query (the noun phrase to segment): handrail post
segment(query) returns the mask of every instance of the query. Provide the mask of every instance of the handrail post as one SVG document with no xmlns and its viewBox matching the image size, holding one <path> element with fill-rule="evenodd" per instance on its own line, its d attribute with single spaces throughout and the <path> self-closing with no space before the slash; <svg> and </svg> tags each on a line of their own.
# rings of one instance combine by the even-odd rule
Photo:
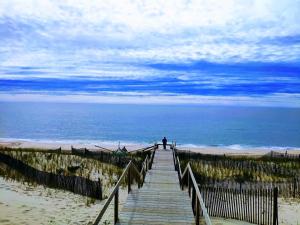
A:
<svg viewBox="0 0 300 225">
<path fill-rule="evenodd" d="M 151 153 L 149 157 L 148 158 L 148 162 L 147 160 L 148 164 L 148 170 L 152 169 L 151 168 Z"/>
<path fill-rule="evenodd" d="M 177 155 L 176 159 L 178 166 L 178 174 L 182 190 L 183 190 L 186 185 L 188 186 L 188 193 L 191 198 L 191 193 L 193 190 L 192 197 L 192 203 L 193 209 L 195 216 L 195 224 L 198 225 L 200 224 L 200 208 L 203 215 L 206 225 L 212 225 L 211 221 L 204 202 L 202 197 L 197 183 L 192 170 L 190 163 L 187 164 L 185 169 L 182 173 L 179 159 Z M 185 178 L 186 179 L 188 180 L 186 182 Z"/>
<path fill-rule="evenodd" d="M 195 216 L 196 214 L 196 202 L 197 200 L 195 188 L 193 186 L 192 191 L 192 207 L 194 214 Z"/>
<path fill-rule="evenodd" d="M 152 168 L 152 159 L 153 151 L 151 155 L 150 154 L 149 166 L 149 170 L 153 169 Z"/>
<path fill-rule="evenodd" d="M 119 188 L 117 188 L 117 190 L 115 194 L 114 201 L 114 223 L 115 225 L 118 221 L 119 220 L 118 215 L 118 210 L 119 194 Z"/>
<path fill-rule="evenodd" d="M 152 153 L 152 156 L 150 165 L 150 169 L 152 169 L 152 163 L 153 165 L 154 156 L 156 151 L 155 149 Z"/>
<path fill-rule="evenodd" d="M 273 204 L 273 225 L 278 225 L 278 189 L 276 186 L 274 189 L 273 196 L 274 194 L 273 199 L 274 203 Z"/>
<path fill-rule="evenodd" d="M 196 225 L 199 225 L 200 223 L 200 216 L 199 205 L 199 201 L 197 196 L 196 195 L 195 204 L 195 219 Z"/>
<path fill-rule="evenodd" d="M 130 193 L 131 189 L 131 168 L 129 168 L 128 175 L 128 193 Z"/>
<path fill-rule="evenodd" d="M 174 166 L 176 171 L 177 171 L 177 166 L 175 158 L 175 153 L 174 149 L 172 149 L 173 157 Z"/>
<path fill-rule="evenodd" d="M 187 185 L 188 183 L 187 187 L 188 185 L 188 190 L 189 196 L 191 196 L 191 192 L 190 188 L 191 190 L 190 183 L 190 174 L 188 170 L 187 179 Z"/>
<path fill-rule="evenodd" d="M 132 179 L 131 174 L 133 169 L 136 169 L 137 173 L 138 172 L 135 166 L 134 165 L 132 159 L 127 165 L 122 174 L 119 178 L 113 190 L 110 195 L 105 202 L 105 203 L 99 214 L 95 220 L 93 224 L 94 225 L 98 225 L 100 221 L 110 204 L 114 197 L 114 221 L 115 225 L 117 223 L 119 219 L 118 215 L 119 207 L 118 209 L 119 197 L 119 188 L 123 179 L 126 179 L 126 174 L 128 177 L 127 176 L 128 182 L 128 192 L 132 191 L 131 190 L 131 185 Z"/>
</svg>

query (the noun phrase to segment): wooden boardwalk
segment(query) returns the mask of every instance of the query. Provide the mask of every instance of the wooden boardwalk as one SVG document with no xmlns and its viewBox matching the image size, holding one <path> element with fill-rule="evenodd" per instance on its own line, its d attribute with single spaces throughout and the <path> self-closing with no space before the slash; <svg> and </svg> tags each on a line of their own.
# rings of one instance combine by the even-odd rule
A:
<svg viewBox="0 0 300 225">
<path fill-rule="evenodd" d="M 157 150 L 153 162 L 152 169 L 147 173 L 143 187 L 132 191 L 128 196 L 127 200 L 120 214 L 118 224 L 140 224 L 138 225 L 147 224 L 155 225 L 170 224 L 195 224 L 191 203 L 187 192 L 180 189 L 177 172 L 175 170 L 173 160 L 172 151 L 168 149 L 169 150 Z"/>
</svg>

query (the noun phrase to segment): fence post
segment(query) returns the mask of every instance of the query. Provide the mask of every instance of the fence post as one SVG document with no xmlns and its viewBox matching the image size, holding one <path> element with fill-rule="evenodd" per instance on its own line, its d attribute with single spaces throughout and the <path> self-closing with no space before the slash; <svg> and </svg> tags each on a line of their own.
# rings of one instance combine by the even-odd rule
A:
<svg viewBox="0 0 300 225">
<path fill-rule="evenodd" d="M 196 208 L 196 202 L 197 200 L 195 188 L 194 186 L 192 189 L 192 208 L 195 216 L 196 210 L 195 212 Z"/>
<path fill-rule="evenodd" d="M 199 203 L 198 196 L 196 195 L 195 201 L 196 199 L 195 204 L 195 219 L 196 225 L 199 225 L 200 223 L 200 218 Z"/>
<path fill-rule="evenodd" d="M 293 198 L 297 197 L 296 196 L 296 177 L 294 177 L 293 188 Z"/>
<path fill-rule="evenodd" d="M 102 200 L 103 199 L 102 186 L 100 178 L 98 178 L 98 181 L 100 189 L 100 199 Z"/>
<path fill-rule="evenodd" d="M 274 197 L 273 199 L 274 203 L 273 208 L 273 225 L 278 225 L 278 189 L 276 186 L 274 189 L 274 194 L 273 192 Z"/>
<path fill-rule="evenodd" d="M 118 209 L 119 193 L 119 188 L 117 188 L 117 190 L 115 194 L 114 201 L 114 223 L 115 225 L 118 221 L 119 220 L 118 215 Z"/>
</svg>

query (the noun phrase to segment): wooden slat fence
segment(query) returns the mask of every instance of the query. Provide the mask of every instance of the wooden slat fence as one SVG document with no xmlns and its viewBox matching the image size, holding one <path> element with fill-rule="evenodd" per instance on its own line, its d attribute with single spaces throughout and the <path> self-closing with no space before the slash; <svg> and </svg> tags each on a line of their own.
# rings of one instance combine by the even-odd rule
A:
<svg viewBox="0 0 300 225">
<path fill-rule="evenodd" d="M 270 189 L 274 189 L 276 186 L 278 189 L 278 195 L 279 197 L 290 198 L 300 198 L 300 178 L 294 178 L 289 182 L 244 182 L 241 184 L 235 181 L 231 180 L 227 180 L 221 181 L 211 180 L 197 179 L 199 177 L 196 177 L 197 181 L 206 187 L 229 189 L 234 189 L 240 191 L 241 189 L 244 190 L 249 190 Z"/>
<path fill-rule="evenodd" d="M 100 161 L 103 162 L 112 164 L 121 167 L 125 168 L 128 163 L 129 163 L 132 159 L 139 171 L 142 167 L 142 162 L 140 161 L 135 160 L 135 157 L 146 158 L 146 156 L 150 157 L 152 152 L 154 148 L 155 150 L 155 146 L 149 146 L 151 147 L 143 148 L 147 150 L 140 151 L 136 151 L 127 153 L 117 153 L 112 151 L 108 152 L 100 151 L 92 151 L 86 148 L 77 149 L 72 147 L 71 149 L 71 153 L 78 156 L 82 157 L 95 159 Z"/>
<path fill-rule="evenodd" d="M 210 220 L 210 215 L 207 211 L 204 201 L 195 178 L 191 167 L 189 163 L 187 165 L 183 172 L 182 172 L 179 158 L 178 157 L 177 158 L 174 150 L 174 146 L 171 146 L 171 147 L 173 154 L 173 158 L 175 169 L 178 173 L 179 182 L 182 189 L 186 187 L 188 188 L 188 192 L 190 197 L 191 197 L 192 203 L 192 207 L 195 218 L 196 225 L 200 225 L 200 218 L 201 216 L 204 220 L 206 225 L 212 225 L 211 218 Z"/>
<path fill-rule="evenodd" d="M 211 217 L 218 217 L 234 219 L 245 221 L 256 224 L 267 225 L 278 225 L 278 206 L 277 202 L 278 190 L 277 188 L 271 189 L 245 190 L 241 190 L 224 188 L 204 187 L 199 186 L 200 191 L 204 202 L 206 206 L 208 213 Z"/>
<path fill-rule="evenodd" d="M 265 156 L 269 157 L 278 158 L 282 158 L 295 159 L 299 159 L 300 161 L 300 154 L 291 154 L 286 151 L 285 153 L 273 151 L 270 151 L 270 152 L 265 155 Z"/>
<path fill-rule="evenodd" d="M 259 189 L 271 189 L 275 187 L 278 188 L 280 197 L 295 198 L 300 198 L 300 179 L 299 168 L 300 162 L 295 154 L 291 154 L 277 153 L 278 158 L 274 157 L 272 160 L 269 154 L 256 160 L 253 158 L 243 158 L 227 157 L 220 155 L 207 155 L 191 152 L 184 152 L 176 149 L 176 155 L 185 162 L 190 162 L 197 182 L 203 184 L 201 185 L 216 187 L 238 189 L 250 189 L 254 190 Z M 211 177 L 200 172 L 208 171 L 211 169 L 216 171 L 231 170 L 235 174 L 230 177 L 223 178 L 220 176 Z M 263 180 L 265 175 L 270 179 Z"/>
<path fill-rule="evenodd" d="M 57 188 L 67 190 L 79 194 L 91 197 L 102 200 L 102 187 L 100 181 L 93 181 L 82 177 L 76 176 L 68 176 L 51 173 L 38 170 L 6 154 L 0 153 L 0 162 L 5 163 L 9 167 L 13 169 L 22 174 L 22 175 L 30 180 L 35 182 L 39 184 L 45 185 L 52 188 Z"/>
</svg>

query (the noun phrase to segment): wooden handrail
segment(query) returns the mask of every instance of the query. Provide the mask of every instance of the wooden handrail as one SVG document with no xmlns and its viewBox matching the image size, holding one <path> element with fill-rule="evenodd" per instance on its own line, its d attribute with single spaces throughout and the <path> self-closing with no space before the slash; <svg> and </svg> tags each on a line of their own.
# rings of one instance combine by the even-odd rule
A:
<svg viewBox="0 0 300 225">
<path fill-rule="evenodd" d="M 202 197 L 200 193 L 200 191 L 198 185 L 196 181 L 190 165 L 189 162 L 187 166 L 189 172 L 189 176 L 192 181 L 192 183 L 196 192 L 197 197 L 200 203 L 201 209 L 202 209 L 204 218 L 207 225 L 211 225 L 212 224 L 206 208 Z"/>
<path fill-rule="evenodd" d="M 149 170 L 150 169 L 152 169 L 152 166 L 153 162 L 156 149 L 155 148 L 151 155 L 150 160 Z"/>
<path fill-rule="evenodd" d="M 183 173 L 181 175 L 182 178 L 184 178 L 188 172 L 189 170 L 188 171 L 189 162 L 185 169 Z"/>
<path fill-rule="evenodd" d="M 142 164 L 143 165 L 141 171 L 139 172 L 137 168 L 134 164 L 132 160 L 128 163 L 119 179 L 118 180 L 113 190 L 109 196 L 100 212 L 95 221 L 93 224 L 96 225 L 101 221 L 101 219 L 106 211 L 113 198 L 115 198 L 114 205 L 114 223 L 115 225 L 118 221 L 118 210 L 119 192 L 119 188 L 123 179 L 125 179 L 125 178 L 127 174 L 128 180 L 128 192 L 132 191 L 131 190 L 131 180 L 132 182 L 131 175 L 131 171 L 135 172 L 138 178 L 138 187 L 140 188 L 142 185 L 144 181 L 146 173 L 151 167 L 152 161 L 150 160 L 153 156 L 154 156 L 155 148 L 151 155 L 150 159 L 149 159 L 148 154 Z"/>
<path fill-rule="evenodd" d="M 142 176 L 141 180 L 142 178 L 142 184 L 144 181 L 145 175 L 147 171 L 147 167 L 149 159 L 148 160 L 148 156 L 147 156 L 144 161 L 142 165 L 142 167 L 140 173 L 141 178 Z"/>
<path fill-rule="evenodd" d="M 123 179 L 130 168 L 132 163 L 132 161 L 130 161 L 127 165 L 121 176 L 115 186 L 113 190 L 108 198 L 105 203 L 101 211 L 96 219 L 94 223 L 94 225 L 99 223 L 101 219 L 109 205 L 111 201 L 117 192 L 118 192 L 119 188 L 120 185 Z"/>
<path fill-rule="evenodd" d="M 166 146 L 174 147 L 173 146 L 173 144 L 166 144 Z M 157 145 L 157 146 L 161 145 L 162 146 L 164 144 L 159 144 L 161 143 L 155 145 Z"/>
<path fill-rule="evenodd" d="M 155 147 L 155 145 L 151 145 L 153 146 L 150 146 L 143 148 L 138 149 L 130 151 L 129 152 L 129 153 L 133 153 L 137 152 L 141 151 L 139 152 L 144 152 L 153 150 Z M 102 147 L 98 145 L 93 145 L 96 147 L 103 150 L 110 152 L 115 152 L 115 150 L 107 149 L 109 148 Z"/>
<path fill-rule="evenodd" d="M 132 168 L 133 170 L 136 174 L 138 178 L 138 188 L 140 188 L 142 186 L 144 179 L 141 173 L 142 172 L 139 172 L 135 164 L 132 164 Z"/>
<path fill-rule="evenodd" d="M 93 145 L 96 147 L 109 152 L 114 152 L 114 150 L 113 150 L 96 145 Z"/>
<path fill-rule="evenodd" d="M 189 162 L 184 170 L 182 173 L 180 162 L 178 156 L 176 158 L 175 149 L 174 147 L 173 149 L 173 155 L 174 159 L 175 167 L 178 170 L 178 174 L 181 187 L 184 188 L 184 184 L 183 180 L 187 175 L 187 183 L 189 195 L 191 196 L 191 186 L 193 189 L 192 204 L 195 211 L 195 217 L 196 225 L 199 225 L 200 221 L 200 210 L 199 206 L 201 207 L 203 214 L 205 222 L 208 225 L 212 225 L 211 221 L 206 208 L 197 183 L 192 170 L 192 169 Z"/>
<path fill-rule="evenodd" d="M 134 150 L 133 150 L 128 153 L 133 153 L 141 151 L 142 152 L 150 151 L 154 149 L 155 147 L 155 145 L 154 145 L 147 147 Z"/>
</svg>

